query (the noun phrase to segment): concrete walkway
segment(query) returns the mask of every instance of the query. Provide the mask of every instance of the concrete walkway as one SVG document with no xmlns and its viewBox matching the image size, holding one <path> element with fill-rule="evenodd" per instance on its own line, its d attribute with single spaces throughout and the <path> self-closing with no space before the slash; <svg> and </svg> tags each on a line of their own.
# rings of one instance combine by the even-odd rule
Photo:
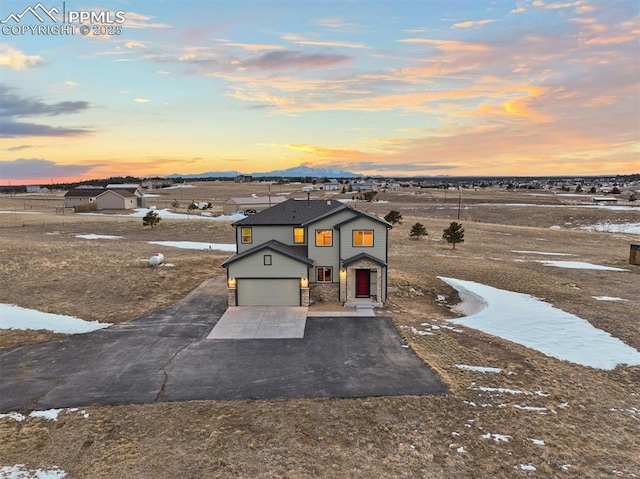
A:
<svg viewBox="0 0 640 479">
<path fill-rule="evenodd" d="M 236 340 L 206 339 L 226 308 L 226 286 L 224 277 L 215 277 L 208 280 L 181 301 L 165 309 L 147 314 L 136 320 L 86 334 L 74 335 L 64 339 L 0 351 L 0 412 L 96 405 L 111 405 L 167 401 L 264 398 L 366 397 L 371 396 L 444 394 L 446 388 L 410 349 L 402 347 L 402 340 L 389 317 L 332 317 L 307 319 L 303 339 L 248 339 Z"/>
</svg>

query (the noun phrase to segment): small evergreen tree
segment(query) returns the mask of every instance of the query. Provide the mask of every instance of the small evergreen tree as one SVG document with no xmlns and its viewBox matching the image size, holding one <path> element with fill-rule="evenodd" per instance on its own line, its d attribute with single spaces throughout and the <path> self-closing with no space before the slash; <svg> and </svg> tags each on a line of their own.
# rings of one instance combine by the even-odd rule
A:
<svg viewBox="0 0 640 479">
<path fill-rule="evenodd" d="M 578 193 L 582 193 L 583 191 L 582 185 L 578 184 L 576 187 L 575 192 Z"/>
<path fill-rule="evenodd" d="M 178 209 L 180 205 L 177 199 L 174 199 L 172 203 L 171 204 L 172 208 L 177 209 Z"/>
<path fill-rule="evenodd" d="M 621 194 L 621 190 L 617 187 L 614 187 L 611 191 L 612 194 Z"/>
<path fill-rule="evenodd" d="M 443 231 L 443 237 L 447 242 L 452 244 L 454 250 L 456 243 L 464 243 L 464 228 L 462 228 L 462 225 L 454 221 L 450 223 L 450 226 Z"/>
<path fill-rule="evenodd" d="M 429 235 L 425 227 L 420 223 L 415 223 L 411 228 L 410 232 L 410 236 L 411 238 L 420 239 L 424 236 L 425 236 Z"/>
<path fill-rule="evenodd" d="M 195 202 L 191 201 L 193 202 L 189 204 L 188 209 L 188 213 L 192 213 L 194 211 L 192 210 L 198 209 L 198 205 Z"/>
<path fill-rule="evenodd" d="M 364 193 L 363 194 L 363 199 L 368 202 L 372 202 L 375 198 L 377 194 L 377 191 L 368 191 Z"/>
<path fill-rule="evenodd" d="M 402 216 L 400 212 L 395 210 L 391 210 L 388 214 L 384 216 L 384 220 L 393 225 L 398 224 L 402 224 Z"/>
<path fill-rule="evenodd" d="M 632 193 L 630 196 L 628 201 L 632 202 L 637 201 L 638 197 L 636 193 Z"/>
<path fill-rule="evenodd" d="M 143 226 L 151 226 L 152 230 L 161 220 L 160 216 L 156 211 L 150 210 L 149 210 L 143 218 Z"/>
</svg>

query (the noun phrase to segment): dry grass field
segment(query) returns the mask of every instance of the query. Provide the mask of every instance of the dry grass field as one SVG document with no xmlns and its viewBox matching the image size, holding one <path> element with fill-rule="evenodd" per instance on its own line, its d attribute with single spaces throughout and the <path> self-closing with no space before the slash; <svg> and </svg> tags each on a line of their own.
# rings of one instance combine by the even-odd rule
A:
<svg viewBox="0 0 640 479">
<path fill-rule="evenodd" d="M 458 217 L 458 192 L 404 189 L 399 193 L 380 193 L 380 199 L 389 203 L 358 203 L 356 207 L 383 215 L 392 209 L 400 210 L 405 220 L 390 232 L 390 285 L 396 288 L 382 314 L 391 315 L 410 348 L 438 374 L 450 392 L 440 397 L 211 401 L 86 408 L 88 419 L 76 413 L 61 414 L 56 422 L 31 417 L 22 422 L 0 419 L 0 465 L 24 464 L 30 469 L 60 467 L 73 478 L 203 478 L 207 477 L 274 478 L 384 478 L 640 477 L 640 367 L 619 367 L 609 372 L 561 361 L 508 341 L 460 326 L 461 333 L 444 327 L 455 314 L 448 308 L 458 301 L 457 293 L 436 276 L 447 276 L 532 295 L 580 317 L 640 350 L 640 266 L 628 265 L 629 244 L 638 235 L 587 232 L 577 228 L 602 221 L 637 222 L 640 212 L 587 208 L 574 203 L 579 199 L 540 192 L 464 191 L 461 200 L 465 242 L 453 249 L 441 240 L 442 229 Z M 158 239 L 233 243 L 233 229 L 228 222 L 204 220 L 163 220 L 155 230 L 144 228 L 139 218 L 61 214 L 62 197 L 50 196 L 0 196 L 0 216 L 0 302 L 113 323 L 126 321 L 180 299 L 210 275 L 224 275 L 220 264 L 229 253 L 165 248 L 147 243 Z M 163 209 L 177 198 L 183 210 L 191 200 L 212 202 L 218 215 L 226 197 L 268 192 L 262 184 L 201 183 L 195 188 L 164 191 L 147 202 Z M 627 273 L 546 267 L 536 259 L 568 259 L 629 269 Z M 24 331 L 1 331 L 0 349 L 48 340 L 61 335 Z M 145 261 L 159 250 L 175 268 L 148 268 Z M 430 236 L 419 241 L 409 239 L 409 227 L 418 220 L 426 226 Z M 486 374 L 458 369 L 455 364 L 499 367 L 502 373 Z M 91 233 L 123 236 L 118 240 L 83 240 L 74 235 Z M 479 386 L 526 391 L 528 395 L 478 391 Z M 272 194 L 300 191 L 300 185 L 272 186 Z M 513 251 L 559 252 L 575 257 L 546 257 Z M 440 326 L 432 335 L 415 334 L 421 323 Z M 630 300 L 625 302 L 596 301 L 592 296 L 619 296 Z M 511 436 L 507 442 L 481 437 L 487 433 Z M 547 408 L 539 411 L 519 409 L 515 405 Z M 447 296 L 447 305 L 435 300 L 439 294 Z M 522 470 L 530 463 L 537 471 Z"/>
</svg>

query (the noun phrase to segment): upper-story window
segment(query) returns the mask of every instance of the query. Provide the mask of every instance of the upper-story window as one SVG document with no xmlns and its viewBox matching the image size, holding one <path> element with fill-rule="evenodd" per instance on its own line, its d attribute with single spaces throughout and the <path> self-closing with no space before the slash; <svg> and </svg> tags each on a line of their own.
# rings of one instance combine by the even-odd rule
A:
<svg viewBox="0 0 640 479">
<path fill-rule="evenodd" d="M 293 240 L 294 244 L 304 244 L 305 242 L 305 229 L 302 227 L 294 227 L 293 230 Z"/>
<path fill-rule="evenodd" d="M 353 246 L 368 247 L 372 247 L 374 243 L 374 230 L 353 230 Z"/>
<path fill-rule="evenodd" d="M 252 228 L 250 227 L 242 227 L 241 230 L 241 241 L 243 244 L 252 243 Z"/>
<path fill-rule="evenodd" d="M 316 246 L 323 247 L 327 247 L 332 246 L 332 230 L 327 229 L 325 230 L 316 230 Z"/>
</svg>

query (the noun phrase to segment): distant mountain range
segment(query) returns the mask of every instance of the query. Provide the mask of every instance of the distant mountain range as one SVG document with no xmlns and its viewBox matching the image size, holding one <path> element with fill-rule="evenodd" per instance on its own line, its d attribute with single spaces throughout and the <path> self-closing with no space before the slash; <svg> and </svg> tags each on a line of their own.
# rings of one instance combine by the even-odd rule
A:
<svg viewBox="0 0 640 479">
<path fill-rule="evenodd" d="M 299 166 L 281 170 L 275 170 L 267 172 L 260 172 L 250 173 L 254 177 L 289 177 L 338 178 L 351 178 L 360 177 L 364 175 L 333 168 L 315 168 L 304 166 Z M 213 171 L 197 174 L 179 174 L 175 173 L 170 175 L 166 178 L 222 178 L 233 177 L 243 174 L 237 171 Z"/>
</svg>

